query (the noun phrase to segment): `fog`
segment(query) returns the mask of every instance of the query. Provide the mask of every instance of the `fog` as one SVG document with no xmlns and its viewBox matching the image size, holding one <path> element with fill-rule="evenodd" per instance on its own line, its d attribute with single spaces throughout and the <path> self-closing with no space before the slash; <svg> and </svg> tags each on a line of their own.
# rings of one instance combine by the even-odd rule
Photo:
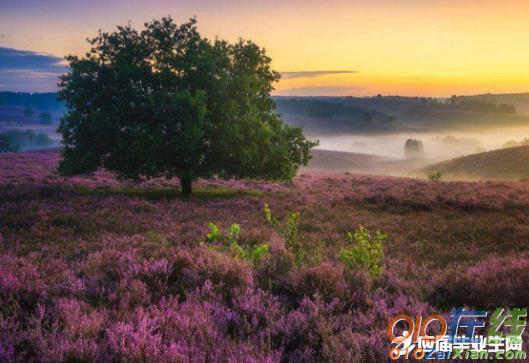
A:
<svg viewBox="0 0 529 363">
<path fill-rule="evenodd" d="M 404 145 L 407 139 L 413 139 L 422 140 L 424 147 L 424 158 L 434 161 L 449 159 L 460 156 L 502 148 L 507 141 L 522 141 L 525 137 L 529 137 L 529 127 L 514 127 L 509 128 L 475 132 L 451 132 L 447 131 L 422 133 L 406 133 L 375 135 L 348 135 L 326 136 L 311 136 L 320 141 L 319 149 L 369 154 L 400 159 L 405 158 Z"/>
</svg>

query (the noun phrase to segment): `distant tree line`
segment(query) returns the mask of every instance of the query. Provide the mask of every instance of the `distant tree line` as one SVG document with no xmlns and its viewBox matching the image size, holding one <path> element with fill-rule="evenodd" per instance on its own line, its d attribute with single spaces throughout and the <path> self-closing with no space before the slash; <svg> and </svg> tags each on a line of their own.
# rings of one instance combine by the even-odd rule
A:
<svg viewBox="0 0 529 363">
<path fill-rule="evenodd" d="M 46 134 L 41 132 L 37 133 L 32 130 L 8 130 L 0 133 L 0 152 L 12 152 L 51 147 L 54 143 L 52 139 Z"/>
<path fill-rule="evenodd" d="M 0 92 L 0 106 L 13 106 L 22 107 L 43 112 L 56 112 L 61 113 L 66 111 L 65 103 L 58 100 L 58 93 L 54 92 L 44 93 L 11 92 Z"/>
<path fill-rule="evenodd" d="M 455 96 L 455 95 L 450 98 L 450 105 L 458 109 L 481 112 L 497 113 L 506 114 L 513 114 L 517 113 L 516 107 L 512 105 L 502 103 L 498 104 L 481 100 L 471 98 L 464 96 Z"/>
<path fill-rule="evenodd" d="M 389 123 L 397 121 L 397 117 L 365 108 L 354 106 L 349 106 L 343 103 L 330 101 L 306 99 L 294 98 L 275 98 L 276 104 L 278 112 L 285 115 L 289 114 L 319 118 L 339 118 L 348 119 L 361 122 L 378 122 Z"/>
</svg>

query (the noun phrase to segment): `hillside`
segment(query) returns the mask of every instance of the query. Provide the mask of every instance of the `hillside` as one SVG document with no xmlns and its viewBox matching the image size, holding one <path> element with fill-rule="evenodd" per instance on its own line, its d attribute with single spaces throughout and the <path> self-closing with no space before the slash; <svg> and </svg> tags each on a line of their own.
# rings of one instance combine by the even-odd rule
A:
<svg viewBox="0 0 529 363">
<path fill-rule="evenodd" d="M 353 153 L 316 149 L 311 152 L 312 158 L 308 166 L 309 169 L 317 170 L 358 172 L 368 173 L 376 168 L 378 164 L 392 160 L 391 158 L 359 153 Z"/>
<path fill-rule="evenodd" d="M 479 95 L 459 96 L 461 98 L 467 100 L 475 100 L 494 103 L 497 104 L 506 104 L 513 105 L 517 109 L 519 113 L 525 114 L 529 114 L 529 93 L 513 93 L 509 94 L 483 94 Z"/>
<path fill-rule="evenodd" d="M 529 117 L 524 115 L 505 113 L 488 112 L 465 110 L 447 107 L 440 107 L 422 106 L 408 110 L 400 116 L 400 119 L 409 124 L 429 130 L 452 131 L 456 130 L 465 131 L 473 131 L 487 129 L 496 129 L 504 127 L 516 127 L 529 125 Z"/>
<path fill-rule="evenodd" d="M 410 160 L 398 159 L 368 154 L 336 151 L 328 150 L 316 149 L 311 152 L 312 158 L 305 169 L 309 170 L 320 171 L 347 172 L 361 174 L 381 174 L 404 175 L 408 172 L 426 165 L 427 161 L 423 160 Z"/>
<path fill-rule="evenodd" d="M 420 171 L 421 174 L 426 175 L 437 172 L 442 173 L 443 178 L 450 179 L 481 180 L 516 180 L 529 178 L 529 146 L 521 146 L 519 147 L 507 148 L 465 156 L 428 166 Z"/>
<path fill-rule="evenodd" d="M 371 133 L 388 133 L 402 131 L 435 131 L 458 130 L 472 131 L 511 126 L 529 126 L 529 118 L 524 111 L 524 107 L 518 108 L 512 104 L 500 102 L 502 99 L 508 102 L 509 98 L 495 98 L 491 96 L 483 99 L 472 96 L 459 96 L 448 99 L 442 99 L 418 97 L 385 96 L 367 97 L 275 97 L 277 108 L 284 119 L 291 124 L 303 126 L 306 132 L 310 134 Z M 523 102 L 515 104 L 523 106 Z"/>
<path fill-rule="evenodd" d="M 276 97 L 275 99 L 277 110 L 283 119 L 288 123 L 295 126 L 302 126 L 306 134 L 313 135 L 334 135 L 348 133 L 379 133 L 392 132 L 404 129 L 404 125 L 400 124 L 395 116 L 390 115 L 370 109 L 356 106 L 347 105 L 339 98 L 322 99 L 318 98 L 292 97 Z"/>
</svg>

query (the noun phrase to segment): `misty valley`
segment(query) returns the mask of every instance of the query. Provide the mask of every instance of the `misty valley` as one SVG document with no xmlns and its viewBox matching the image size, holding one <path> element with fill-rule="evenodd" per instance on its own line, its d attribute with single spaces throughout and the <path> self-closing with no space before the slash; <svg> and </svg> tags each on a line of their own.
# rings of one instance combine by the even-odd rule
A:
<svg viewBox="0 0 529 363">
<path fill-rule="evenodd" d="M 419 172 L 421 168 L 458 157 L 527 144 L 529 127 L 529 94 L 515 94 L 497 95 L 487 94 L 476 96 L 454 96 L 447 98 L 406 97 L 394 96 L 354 97 L 274 97 L 277 111 L 286 122 L 295 126 L 302 126 L 305 134 L 312 140 L 318 140 L 319 144 L 313 152 L 308 169 L 375 174 L 385 174 L 407 176 L 426 176 Z M 26 93 L 0 92 L 0 134 L 5 139 L 11 139 L 14 145 L 12 149 L 20 151 L 60 146 L 60 137 L 57 131 L 60 120 L 67 107 L 58 100 L 56 93 L 32 94 Z M 407 153 L 405 144 L 408 140 L 418 140 L 422 145 L 418 152 Z"/>
</svg>

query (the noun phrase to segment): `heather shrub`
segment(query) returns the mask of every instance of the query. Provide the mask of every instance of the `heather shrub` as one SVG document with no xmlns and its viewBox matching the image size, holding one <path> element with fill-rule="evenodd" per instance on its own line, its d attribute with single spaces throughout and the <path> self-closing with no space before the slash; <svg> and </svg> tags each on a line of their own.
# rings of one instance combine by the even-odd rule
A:
<svg viewBox="0 0 529 363">
<path fill-rule="evenodd" d="M 238 311 L 227 308 L 212 289 L 211 284 L 206 284 L 201 288 L 195 289 L 184 302 L 178 302 L 175 298 L 162 299 L 159 304 L 135 310 L 123 320 L 111 325 L 106 332 L 109 349 L 113 357 L 123 361 L 160 361 L 164 362 L 187 361 L 278 361 L 277 353 L 273 352 L 265 339 L 261 339 L 252 335 L 247 336 L 244 329 L 238 330 L 242 320 L 247 321 L 245 317 L 240 316 Z M 248 310 L 249 318 L 255 320 L 256 312 Z M 257 302 L 254 298 L 249 302 Z M 262 332 L 269 332 L 265 328 Z M 236 304 L 238 309 L 242 306 Z"/>
<path fill-rule="evenodd" d="M 93 309 L 85 303 L 76 299 L 63 298 L 57 300 L 53 307 L 49 311 L 46 318 L 53 328 L 48 330 L 44 327 L 42 333 L 46 338 L 44 343 L 41 347 L 43 356 L 53 357 L 58 361 L 64 360 L 71 361 L 91 361 L 103 359 L 104 349 L 101 339 L 109 317 L 106 309 Z M 56 346 L 55 343 L 61 343 L 61 346 Z"/>
<path fill-rule="evenodd" d="M 149 294 L 144 290 L 148 289 L 146 283 L 154 281 L 159 273 L 164 273 L 168 276 L 167 264 L 162 263 L 163 266 L 153 263 L 149 263 L 144 257 L 138 249 L 129 249 L 124 251 L 120 251 L 115 249 L 107 249 L 90 254 L 80 269 L 80 275 L 86 283 L 86 297 L 95 304 L 104 303 L 108 303 L 120 305 L 126 305 L 139 303 L 139 300 L 146 302 L 147 297 L 139 299 L 131 295 L 137 295 L 143 290 L 142 294 Z M 153 284 L 152 289 L 160 288 L 160 284 Z M 145 279 L 142 283 L 140 288 L 140 280 Z M 152 271 L 153 277 L 149 276 Z M 164 270 L 160 272 L 160 268 Z"/>
<path fill-rule="evenodd" d="M 326 262 L 319 265 L 310 267 L 306 266 L 294 271 L 290 272 L 290 279 L 291 287 L 298 300 L 308 297 L 313 298 L 317 296 L 327 302 L 334 301 L 343 305 L 344 310 L 367 305 L 367 296 L 370 288 L 368 279 L 363 278 L 358 274 L 348 276 L 342 266 L 337 266 Z"/>
<path fill-rule="evenodd" d="M 185 251 L 174 251 L 168 258 L 172 266 L 172 270 L 168 280 L 168 287 L 170 291 L 184 295 L 186 290 L 195 288 L 204 285 L 206 281 L 212 284 L 214 290 L 225 297 L 229 299 L 235 291 L 240 288 L 245 288 L 253 285 L 253 280 L 252 271 L 247 262 L 218 251 L 205 248 L 199 248 Z"/>
<path fill-rule="evenodd" d="M 19 345 L 22 339 L 19 329 L 20 329 L 19 324 L 14 317 L 3 316 L 3 314 L 0 314 L 0 361 L 4 362 L 15 361 L 15 350 L 17 345 Z"/>
<path fill-rule="evenodd" d="M 290 287 L 289 276 L 290 272 L 297 268 L 294 255 L 289 251 L 284 248 L 276 247 L 259 262 L 256 271 L 256 278 L 258 286 L 264 289 L 267 289 L 275 293 L 290 291 Z"/>
<path fill-rule="evenodd" d="M 383 242 L 386 240 L 387 236 L 378 231 L 377 231 L 373 237 L 368 230 L 361 225 L 354 233 L 347 233 L 347 240 L 352 245 L 351 247 L 340 251 L 340 258 L 348 269 L 361 268 L 365 268 L 373 279 L 377 279 L 382 272 L 384 255 L 383 248 Z"/>
<path fill-rule="evenodd" d="M 12 255 L 2 255 L 0 258 L 0 313 L 4 312 L 8 315 L 20 309 L 30 312 L 35 309 L 39 300 L 45 292 L 46 287 L 36 266 L 24 258 L 17 257 Z"/>
<path fill-rule="evenodd" d="M 360 337 L 350 331 L 355 319 L 351 313 L 342 311 L 339 303 L 335 301 L 327 303 L 317 297 L 313 299 L 306 298 L 300 301 L 299 307 L 285 315 L 281 321 L 280 328 L 281 333 L 280 337 L 283 348 L 283 358 L 288 361 L 318 362 L 323 361 L 352 362 L 373 362 L 384 361 L 386 357 L 382 332 L 375 334 L 364 340 L 365 336 Z"/>
<path fill-rule="evenodd" d="M 129 279 L 118 281 L 115 292 L 109 296 L 109 303 L 118 305 L 120 309 L 130 309 L 141 306 L 148 306 L 151 302 L 152 296 L 146 283 L 138 279 Z"/>
<path fill-rule="evenodd" d="M 238 294 L 234 296 L 230 304 L 231 309 L 237 317 L 237 324 L 233 328 L 233 336 L 240 339 L 251 340 L 256 344 L 270 351 L 275 340 L 280 333 L 278 323 L 286 310 L 279 298 L 268 291 L 260 289 L 241 289 Z"/>
<path fill-rule="evenodd" d="M 446 316 L 451 308 L 463 306 L 492 310 L 497 307 L 526 307 L 529 264 L 527 253 L 529 190 L 528 182 L 439 183 L 410 179 L 308 173 L 297 177 L 293 184 L 255 182 L 211 179 L 199 181 L 198 190 L 220 187 L 238 190 L 267 191 L 266 198 L 278 210 L 276 216 L 265 206 L 266 221 L 261 213 L 262 198 L 240 193 L 233 198 L 193 199 L 146 198 L 145 190 L 175 190 L 176 180 L 143 180 L 132 188 L 105 172 L 65 181 L 56 175 L 57 152 L 3 155 L 0 160 L 0 232 L 0 362 L 117 362 L 121 361 L 210 362 L 378 362 L 385 361 L 389 343 L 385 331 L 388 321 L 397 314 L 428 316 L 436 312 Z M 341 236 L 352 223 L 381 226 L 381 230 L 391 232 L 391 246 L 375 266 L 382 268 L 375 281 L 368 269 L 375 260 L 367 247 L 348 264 L 337 256 Z M 241 225 L 228 226 L 204 232 L 209 220 L 240 220 Z M 344 249 L 360 248 L 353 231 Z M 252 257 L 251 252 L 265 241 L 269 250 Z M 107 185 L 128 192 L 99 192 L 98 187 Z M 299 214 L 286 213 L 296 207 L 304 211 L 302 221 Z M 377 238 L 374 233 L 362 239 L 370 243 Z M 315 259 L 317 245 L 321 250 L 322 261 Z M 306 252 L 301 260 L 295 253 L 299 248 Z M 529 332 L 524 333 L 524 342 L 529 344 Z M 80 193 L 77 188 L 85 188 L 90 193 Z M 229 249 L 236 244 L 243 250 Z"/>
<path fill-rule="evenodd" d="M 500 257 L 492 256 L 465 270 L 453 268 L 442 274 L 435 279 L 430 299 L 433 304 L 443 308 L 448 308 L 456 306 L 467 306 L 492 310 L 498 307 L 512 308 L 519 307 L 525 307 L 529 299 L 529 257 Z"/>
<path fill-rule="evenodd" d="M 425 291 L 428 290 L 428 284 L 417 283 L 417 281 L 421 281 L 425 278 L 428 279 L 431 275 L 431 270 L 422 266 L 418 266 L 414 258 L 407 257 L 409 258 L 385 258 L 384 263 L 384 269 L 378 280 L 378 285 L 384 287 L 384 289 L 387 293 L 399 296 L 404 295 L 412 297 L 416 299 L 424 299 Z M 398 270 L 398 274 L 394 272 Z"/>
</svg>

